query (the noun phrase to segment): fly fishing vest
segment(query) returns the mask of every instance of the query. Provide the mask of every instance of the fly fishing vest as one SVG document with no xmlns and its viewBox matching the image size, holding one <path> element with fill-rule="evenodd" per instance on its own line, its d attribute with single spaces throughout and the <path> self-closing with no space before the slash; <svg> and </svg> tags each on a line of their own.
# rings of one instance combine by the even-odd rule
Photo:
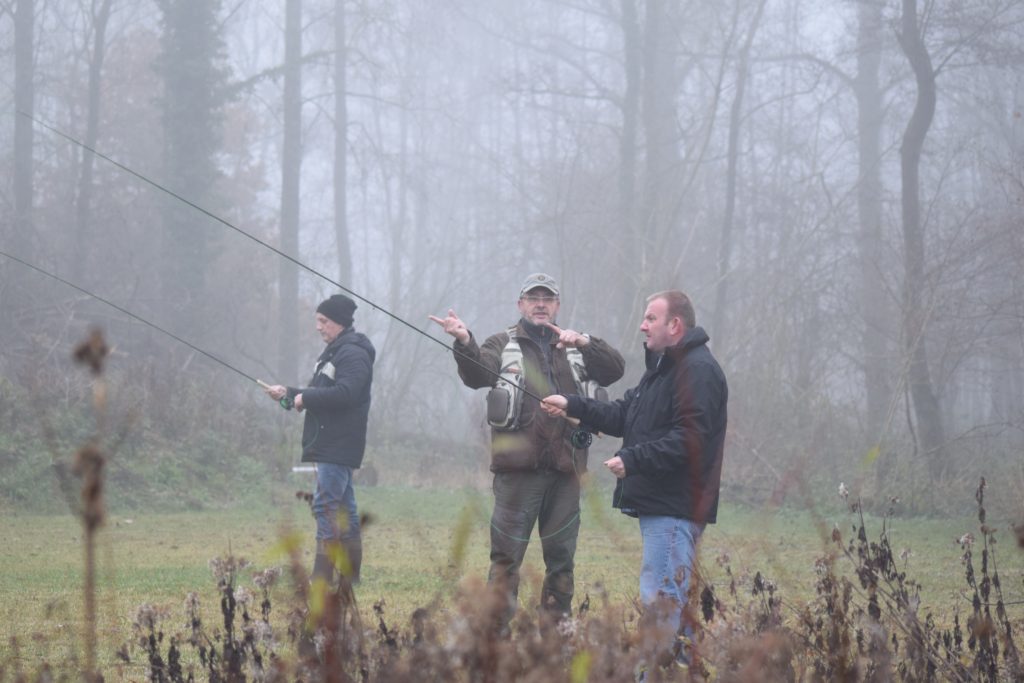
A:
<svg viewBox="0 0 1024 683">
<path fill-rule="evenodd" d="M 522 402 L 525 395 L 524 358 L 517 336 L 516 327 L 512 326 L 507 331 L 509 339 L 502 351 L 500 371 L 495 386 L 487 393 L 487 418 L 490 425 L 499 431 L 513 431 L 520 428 L 520 422 Z M 581 351 L 575 347 L 569 347 L 565 350 L 578 395 L 599 400 L 607 400 L 607 391 L 594 380 L 589 379 Z"/>
</svg>

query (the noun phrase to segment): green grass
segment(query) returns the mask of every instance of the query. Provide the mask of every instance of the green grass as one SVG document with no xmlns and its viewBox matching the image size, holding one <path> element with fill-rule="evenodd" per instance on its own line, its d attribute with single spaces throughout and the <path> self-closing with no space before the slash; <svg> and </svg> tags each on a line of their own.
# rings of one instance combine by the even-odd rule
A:
<svg viewBox="0 0 1024 683">
<path fill-rule="evenodd" d="M 206 564 L 211 558 L 229 553 L 249 559 L 258 568 L 285 563 L 275 551 L 283 529 L 301 531 L 307 564 L 311 564 L 313 523 L 305 504 L 283 496 L 272 504 L 237 509 L 169 514 L 112 514 L 98 537 L 100 660 L 112 667 L 114 650 L 131 637 L 131 623 L 138 606 L 146 602 L 170 608 L 174 626 L 184 626 L 182 604 L 188 591 L 199 592 L 208 624 L 219 623 L 214 581 Z M 364 532 L 364 579 L 356 593 L 366 619 L 371 604 L 384 599 L 388 623 L 404 628 L 412 611 L 436 598 L 446 604 L 460 579 L 487 576 L 491 497 L 488 491 L 436 491 L 365 487 L 357 492 L 361 511 L 373 517 Z M 21 662 L 62 661 L 80 654 L 79 638 L 82 616 L 82 531 L 73 516 L 29 516 L 7 513 L 0 531 L 0 615 L 0 665 L 12 655 L 9 637 L 17 637 Z M 716 559 L 727 553 L 732 571 L 749 593 L 749 579 L 758 570 L 778 583 L 781 598 L 794 606 L 814 597 L 814 561 L 828 546 L 823 539 L 837 522 L 845 540 L 850 537 L 853 519 L 837 499 L 834 508 L 816 513 L 723 506 L 719 524 L 707 528 L 700 556 L 704 571 L 715 581 L 724 575 Z M 604 593 L 614 602 L 627 603 L 636 597 L 641 540 L 634 521 L 610 509 L 608 491 L 598 490 L 585 495 L 576 571 L 577 600 Z M 889 536 L 895 553 L 910 548 L 909 575 L 923 583 L 923 610 L 933 610 L 941 623 L 951 620 L 954 609 L 970 610 L 960 593 L 966 586 L 956 538 L 970 530 L 980 539 L 976 517 L 943 520 L 895 519 Z M 1006 599 L 1024 600 L 1024 555 L 1003 531 L 997 553 Z M 533 605 L 543 566 L 535 531 L 525 563 L 521 604 Z M 275 609 L 284 609 L 288 586 L 276 589 Z M 882 522 L 868 519 L 868 539 L 877 539 Z M 1010 614 L 1019 620 L 1024 608 L 1013 604 Z M 460 539 L 465 544 L 461 557 L 453 550 Z M 976 567 L 980 565 L 980 549 L 976 548 Z M 729 601 L 722 586 L 719 596 Z"/>
</svg>

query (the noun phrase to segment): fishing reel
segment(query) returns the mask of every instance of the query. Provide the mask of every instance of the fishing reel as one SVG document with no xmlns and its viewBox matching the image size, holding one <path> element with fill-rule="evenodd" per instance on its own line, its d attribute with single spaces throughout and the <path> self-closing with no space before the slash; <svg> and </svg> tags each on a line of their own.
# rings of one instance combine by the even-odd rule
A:
<svg viewBox="0 0 1024 683">
<path fill-rule="evenodd" d="M 581 424 L 570 434 L 570 442 L 573 447 L 581 450 L 589 448 L 592 444 L 593 440 L 593 435 L 591 431 Z"/>
<path fill-rule="evenodd" d="M 283 410 L 292 410 L 294 407 L 294 399 L 286 394 L 277 401 Z M 267 383 L 259 379 L 255 379 L 257 384 L 269 393 L 273 387 Z"/>
</svg>

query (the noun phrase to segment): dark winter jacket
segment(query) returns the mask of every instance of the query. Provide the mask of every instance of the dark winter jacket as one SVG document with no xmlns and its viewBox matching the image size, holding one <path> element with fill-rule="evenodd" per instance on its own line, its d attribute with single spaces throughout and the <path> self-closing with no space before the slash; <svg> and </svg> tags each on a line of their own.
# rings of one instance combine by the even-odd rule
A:
<svg viewBox="0 0 1024 683">
<path fill-rule="evenodd" d="M 552 418 L 538 408 L 538 400 L 526 394 L 523 399 L 519 429 L 512 431 L 492 430 L 492 451 L 491 470 L 495 472 L 534 470 L 554 470 L 564 472 L 581 472 L 586 470 L 586 450 L 574 450 L 569 440 L 574 427 L 562 418 Z M 575 393 L 577 389 L 565 350 L 556 347 L 559 338 L 548 328 L 534 326 L 520 319 L 515 332 L 523 355 L 525 389 L 535 396 L 544 397 L 554 393 Z M 489 336 L 480 347 L 473 336 L 465 345 L 455 342 L 454 351 L 460 377 L 465 385 L 471 388 L 494 387 L 501 364 L 502 352 L 509 340 L 508 331 Z M 580 348 L 587 376 L 602 386 L 608 386 L 622 377 L 625 365 L 621 354 L 601 339 L 591 336 L 590 343 Z"/>
<path fill-rule="evenodd" d="M 646 352 L 647 370 L 636 387 L 628 391 L 622 399 L 609 403 L 569 397 L 568 414 L 605 433 L 623 438 L 622 448 L 617 454 L 623 461 L 626 477 L 617 481 L 612 504 L 628 514 L 647 516 L 673 516 L 704 523 L 716 522 L 727 417 L 728 390 L 724 374 L 705 344 L 710 340 L 701 327 L 687 331 L 680 343 L 661 354 Z"/>
<path fill-rule="evenodd" d="M 375 349 L 367 337 L 349 327 L 327 346 L 318 359 L 310 386 L 303 388 L 287 388 L 290 399 L 301 393 L 306 414 L 303 432 L 303 462 L 326 462 L 357 468 L 361 465 L 365 449 L 368 415 L 371 402 L 371 389 Z"/>
</svg>

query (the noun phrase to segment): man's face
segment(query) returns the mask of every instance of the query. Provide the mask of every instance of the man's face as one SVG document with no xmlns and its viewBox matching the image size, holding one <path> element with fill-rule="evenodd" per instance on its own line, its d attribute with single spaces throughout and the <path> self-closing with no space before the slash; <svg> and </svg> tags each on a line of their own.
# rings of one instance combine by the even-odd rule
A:
<svg viewBox="0 0 1024 683">
<path fill-rule="evenodd" d="M 683 322 L 677 317 L 668 318 L 668 303 L 663 299 L 659 298 L 648 303 L 640 329 L 647 338 L 646 344 L 648 349 L 654 352 L 660 352 L 673 345 L 679 341 L 683 335 Z"/>
<path fill-rule="evenodd" d="M 343 326 L 320 313 L 316 313 L 315 318 L 317 331 L 321 336 L 324 342 L 329 344 L 335 340 L 344 329 Z"/>
<path fill-rule="evenodd" d="M 543 287 L 534 287 L 522 295 L 518 302 L 518 307 L 522 317 L 531 323 L 537 325 L 554 322 L 559 308 L 559 298 L 549 290 Z"/>
</svg>

